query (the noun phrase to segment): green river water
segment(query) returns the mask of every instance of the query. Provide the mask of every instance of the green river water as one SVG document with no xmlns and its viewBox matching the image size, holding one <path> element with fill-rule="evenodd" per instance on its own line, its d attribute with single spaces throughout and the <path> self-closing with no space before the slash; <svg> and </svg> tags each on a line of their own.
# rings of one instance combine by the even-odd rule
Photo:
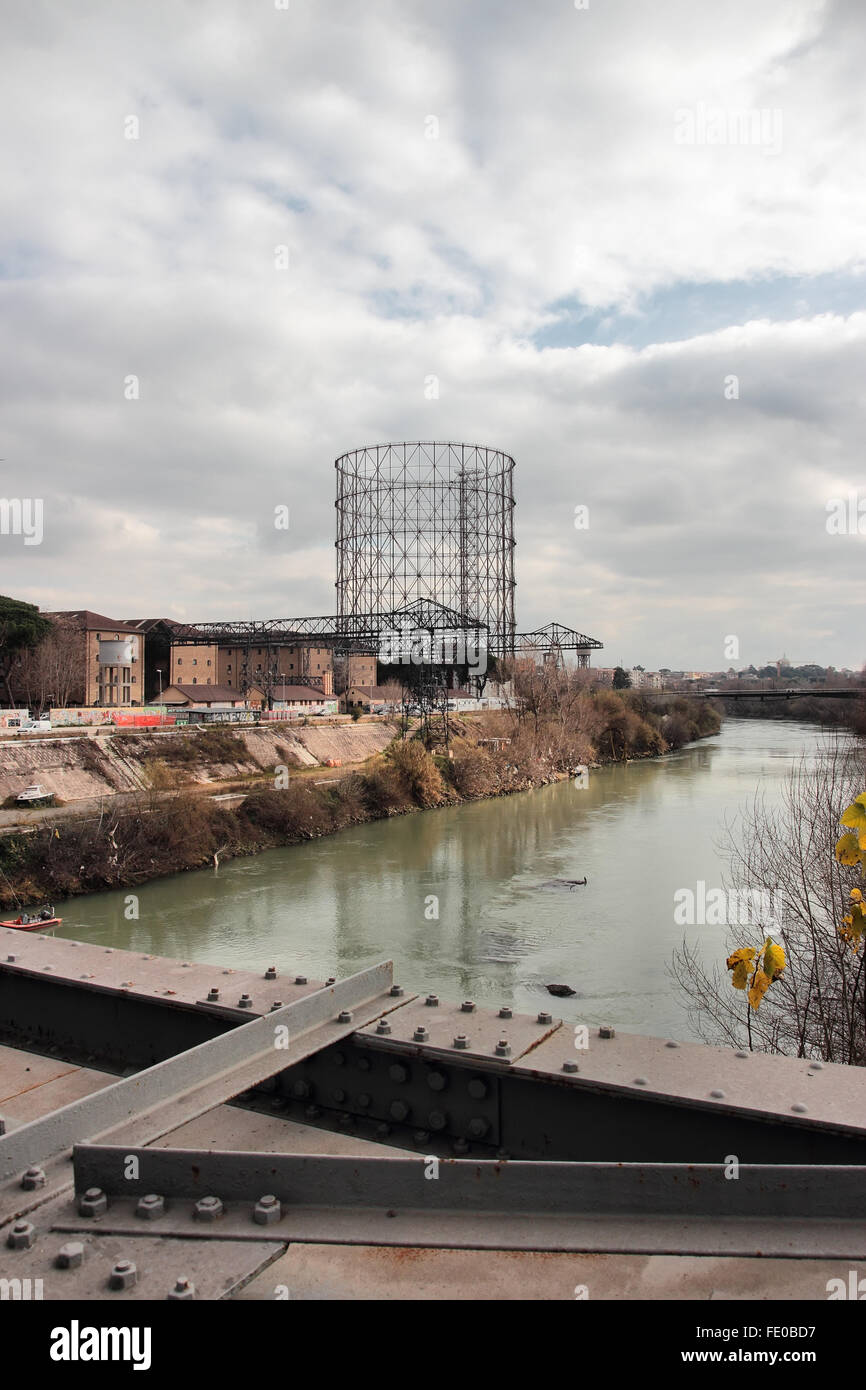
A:
<svg viewBox="0 0 866 1390">
<path fill-rule="evenodd" d="M 680 888 L 721 887 L 723 863 L 718 845 L 725 826 L 759 788 L 771 803 L 778 800 L 785 774 L 804 752 L 813 758 L 824 736 L 816 726 L 788 722 L 728 720 L 719 735 L 663 758 L 593 771 L 584 790 L 569 781 L 518 795 L 404 816 L 351 829 L 335 836 L 148 883 L 137 888 L 138 920 L 126 918 L 127 889 L 78 898 L 62 905 L 62 936 L 218 965 L 305 973 L 312 978 L 339 977 L 383 959 L 394 958 L 397 979 L 409 989 L 524 1011 L 550 1008 L 570 1022 L 611 1023 L 630 1030 L 686 1038 L 694 1035 L 666 967 L 684 935 L 720 958 L 724 950 L 725 928 L 676 925 L 673 894 Z M 578 992 L 574 998 L 552 1001 L 545 988 L 548 982 L 566 982 Z M 586 888 L 540 886 L 551 879 L 587 876 Z"/>
</svg>

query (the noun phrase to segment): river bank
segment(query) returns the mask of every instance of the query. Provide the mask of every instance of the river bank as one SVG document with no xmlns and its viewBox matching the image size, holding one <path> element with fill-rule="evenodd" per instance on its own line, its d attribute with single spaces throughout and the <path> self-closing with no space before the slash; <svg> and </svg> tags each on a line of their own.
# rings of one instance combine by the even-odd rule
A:
<svg viewBox="0 0 866 1390">
<path fill-rule="evenodd" d="M 189 749 L 179 742 L 164 743 L 149 768 L 149 781 L 133 799 L 82 821 L 46 824 L 30 832 L 5 836 L 0 843 L 0 906 L 5 910 L 120 887 L 134 887 L 151 879 L 334 834 L 350 827 L 426 809 L 509 795 L 573 776 L 575 769 L 659 757 L 691 741 L 718 733 L 722 719 L 712 707 L 674 700 L 649 705 L 635 693 L 583 692 L 567 706 L 531 719 L 505 714 L 452 722 L 453 737 L 435 736 L 429 749 L 415 738 L 393 738 L 380 756 L 373 756 L 363 768 L 321 786 L 291 774 L 281 746 L 272 769 L 273 785 L 255 785 L 235 807 L 190 793 L 191 770 L 209 738 L 210 756 L 236 772 L 246 746 L 239 731 L 223 728 L 198 737 Z"/>
</svg>

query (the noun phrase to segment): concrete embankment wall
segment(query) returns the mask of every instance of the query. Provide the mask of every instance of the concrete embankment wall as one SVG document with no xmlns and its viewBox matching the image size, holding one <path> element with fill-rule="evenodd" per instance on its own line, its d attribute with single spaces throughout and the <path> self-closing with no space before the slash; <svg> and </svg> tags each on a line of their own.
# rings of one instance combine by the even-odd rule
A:
<svg viewBox="0 0 866 1390">
<path fill-rule="evenodd" d="M 207 785 L 268 772 L 280 765 L 297 768 L 322 766 L 328 759 L 339 759 L 343 765 L 359 763 L 382 751 L 396 735 L 396 726 L 387 721 L 345 725 L 306 727 L 274 725 L 235 730 L 240 757 L 232 761 L 176 761 L 171 754 L 171 743 L 177 739 L 194 740 L 202 736 L 188 730 L 169 733 L 147 733 L 51 738 L 0 742 L 0 802 L 15 796 L 29 784 L 37 783 L 64 803 L 145 789 L 150 785 L 155 761 L 168 765 L 180 783 Z"/>
</svg>

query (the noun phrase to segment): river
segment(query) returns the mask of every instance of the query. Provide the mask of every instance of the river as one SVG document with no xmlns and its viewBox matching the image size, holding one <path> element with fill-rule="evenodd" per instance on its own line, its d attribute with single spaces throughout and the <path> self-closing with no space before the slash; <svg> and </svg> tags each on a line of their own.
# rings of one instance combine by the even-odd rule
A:
<svg viewBox="0 0 866 1390">
<path fill-rule="evenodd" d="M 673 916 L 677 889 L 722 886 L 723 863 L 719 843 L 725 826 L 759 788 L 770 803 L 778 801 L 787 772 L 804 752 L 812 759 L 825 736 L 813 724 L 728 719 L 719 735 L 660 759 L 595 770 L 584 789 L 569 781 L 518 795 L 415 814 L 357 827 L 334 836 L 147 883 L 136 890 L 138 918 L 130 921 L 127 890 L 76 898 L 62 906 L 62 936 L 218 965 L 339 977 L 388 957 L 395 960 L 396 978 L 409 989 L 525 1011 L 549 1008 L 572 1023 L 612 1023 L 629 1030 L 684 1039 L 695 1036 L 667 967 L 684 935 L 720 960 L 724 954 L 724 927 L 681 927 Z M 548 982 L 566 982 L 578 992 L 574 998 L 550 1000 Z M 541 886 L 553 878 L 585 878 L 586 887 Z"/>
</svg>

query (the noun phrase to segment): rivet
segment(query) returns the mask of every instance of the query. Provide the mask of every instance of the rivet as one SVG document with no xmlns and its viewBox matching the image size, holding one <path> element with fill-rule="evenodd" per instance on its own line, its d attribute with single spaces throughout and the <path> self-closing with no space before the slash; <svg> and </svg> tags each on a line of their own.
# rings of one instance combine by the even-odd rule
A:
<svg viewBox="0 0 866 1390">
<path fill-rule="evenodd" d="M 736 1058 L 741 1059 L 747 1059 L 749 1055 L 747 1051 L 739 1050 L 734 1053 Z"/>
<path fill-rule="evenodd" d="M 308 982 L 308 978 L 304 975 L 297 975 L 294 981 L 295 985 L 306 985 Z"/>
<path fill-rule="evenodd" d="M 77 1241 L 72 1241 L 61 1246 L 55 1260 L 55 1266 L 62 1269 L 67 1268 L 77 1268 L 83 1263 L 84 1251 L 84 1243 Z"/>
<path fill-rule="evenodd" d="M 339 1013 L 337 1021 L 342 1024 L 348 1023 L 352 1021 L 352 1013 L 348 1010 L 343 1010 Z"/>
<path fill-rule="evenodd" d="M 464 1138 L 458 1138 L 453 1141 L 452 1148 L 453 1152 L 459 1155 L 466 1154 L 469 1150 L 469 1142 Z"/>
<path fill-rule="evenodd" d="M 12 963 L 16 961 L 16 955 L 12 954 L 8 954 L 6 959 L 8 963 Z"/>
<path fill-rule="evenodd" d="M 330 1058 L 334 1065 L 340 1067 L 344 1066 L 346 1061 L 345 1054 L 341 1051 L 337 1050 L 330 1054 Z"/>
<path fill-rule="evenodd" d="M 513 1016 L 513 1012 L 511 1008 L 507 1006 L 502 1006 L 498 1012 L 498 1016 L 503 1019 L 511 1019 Z"/>
<path fill-rule="evenodd" d="M 474 1099 L 480 1100 L 485 1098 L 488 1093 L 487 1083 L 482 1079 L 477 1077 L 472 1079 L 468 1082 L 467 1089 L 468 1094 Z"/>
<path fill-rule="evenodd" d="M 297 1079 L 292 1084 L 292 1093 L 296 1099 L 305 1099 L 309 1097 L 312 1089 L 310 1083 L 303 1079 Z"/>
<path fill-rule="evenodd" d="M 408 1068 L 402 1063 L 395 1063 L 389 1066 L 388 1073 L 391 1080 L 397 1083 L 402 1083 L 406 1082 L 409 1076 Z"/>
<path fill-rule="evenodd" d="M 569 1073 L 574 1073 L 579 1071 L 578 1062 L 572 1060 L 563 1062 L 562 1067 L 562 1071 Z"/>
<path fill-rule="evenodd" d="M 27 1220 L 19 1220 L 12 1224 L 7 1240 L 7 1247 L 14 1249 L 29 1249 L 33 1246 L 35 1234 L 35 1226 Z"/>
<path fill-rule="evenodd" d="M 133 1287 L 137 1281 L 137 1269 L 135 1263 L 130 1260 L 124 1260 L 119 1262 L 113 1267 L 109 1281 L 111 1289 L 119 1290 Z"/>
<path fill-rule="evenodd" d="M 337 1088 L 332 1091 L 332 1098 L 338 1105 L 344 1102 L 346 1097 L 346 1093 L 342 1088 Z"/>
<path fill-rule="evenodd" d="M 336 982 L 336 977 L 329 977 L 325 982 L 325 987 L 333 986 Z"/>
<path fill-rule="evenodd" d="M 824 1067 L 824 1063 L 818 1060 L 814 1060 L 809 1063 L 809 1070 L 822 1070 Z"/>
<path fill-rule="evenodd" d="M 264 977 L 267 980 L 275 980 L 277 976 L 276 966 L 270 966 L 266 971 Z"/>
<path fill-rule="evenodd" d="M 647 1084 L 647 1078 L 643 1077 L 635 1077 L 634 1080 L 634 1084 L 643 1086 Z"/>
<path fill-rule="evenodd" d="M 461 1011 L 469 1013 L 474 1012 L 476 1008 L 474 1001 L 466 1000 L 461 1005 Z"/>
<path fill-rule="evenodd" d="M 93 1217 L 104 1214 L 108 1208 L 108 1200 L 106 1195 L 100 1188 L 94 1187 L 86 1190 L 79 1199 L 78 1209 L 80 1216 Z"/>
<path fill-rule="evenodd" d="M 615 1028 L 609 1025 L 601 1025 L 598 1030 L 598 1036 L 602 1039 L 613 1039 L 615 1036 Z"/>
<path fill-rule="evenodd" d="M 390 1135 L 391 1131 L 391 1126 L 384 1122 L 377 1124 L 375 1131 L 377 1137 L 384 1138 Z"/>
<path fill-rule="evenodd" d="M 317 1105 L 313 1104 L 306 1107 L 305 1112 L 305 1117 L 309 1119 L 316 1119 L 320 1117 L 321 1113 L 321 1109 Z"/>
<path fill-rule="evenodd" d="M 215 1196 L 205 1196 L 197 1201 L 194 1208 L 194 1218 L 198 1220 L 212 1222 L 222 1215 L 225 1210 L 221 1199 Z"/>
<path fill-rule="evenodd" d="M 413 1040 L 417 1042 L 429 1042 L 429 1034 L 426 1028 L 419 1026 L 415 1030 L 413 1036 Z"/>
<path fill-rule="evenodd" d="M 357 1098 L 357 1104 L 360 1109 L 368 1109 L 372 1102 L 372 1097 L 367 1093 L 360 1093 Z"/>
<path fill-rule="evenodd" d="M 485 1137 L 489 1131 L 490 1125 L 488 1121 L 483 1117 L 473 1117 L 468 1124 L 468 1132 L 473 1138 L 480 1139 Z"/>
<path fill-rule="evenodd" d="M 665 1045 L 668 1048 L 675 1049 L 679 1047 L 679 1042 L 672 1040 L 668 1040 Z"/>
<path fill-rule="evenodd" d="M 458 1035 L 454 1037 L 453 1044 L 454 1049 L 465 1050 L 468 1048 L 469 1042 L 467 1035 Z"/>
<path fill-rule="evenodd" d="M 427 1083 L 430 1089 L 436 1092 L 439 1092 L 445 1089 L 447 1085 L 447 1078 L 444 1073 L 437 1071 L 431 1071 L 427 1077 Z"/>
<path fill-rule="evenodd" d="M 252 1008 L 252 1003 L 251 996 L 247 993 L 243 993 L 238 1002 L 238 1008 Z"/>
<path fill-rule="evenodd" d="M 20 1186 L 25 1190 L 34 1190 L 45 1185 L 46 1181 L 46 1176 L 44 1170 L 38 1166 L 30 1166 L 22 1175 Z"/>
<path fill-rule="evenodd" d="M 807 1113 L 807 1107 L 805 1104 L 797 1102 L 799 1103 L 794 1103 L 791 1107 L 792 1111 L 798 1113 Z"/>
<path fill-rule="evenodd" d="M 376 1028 L 376 1034 L 381 1035 L 390 1034 L 392 1030 L 389 1022 L 384 1019 L 380 1019 Z"/>
<path fill-rule="evenodd" d="M 399 1122 L 405 1121 L 410 1114 L 410 1108 L 408 1104 L 401 1100 L 394 1100 L 389 1107 L 389 1112 L 392 1118 Z"/>
<path fill-rule="evenodd" d="M 279 1221 L 281 1214 L 281 1204 L 274 1194 L 268 1194 L 261 1197 L 254 1207 L 253 1220 L 258 1224 L 266 1225 Z"/>
<path fill-rule="evenodd" d="M 438 1132 L 446 1128 L 448 1123 L 447 1115 L 442 1111 L 434 1110 L 428 1113 L 427 1122 L 431 1130 Z"/>
<path fill-rule="evenodd" d="M 435 994 L 429 994 L 425 1000 L 425 1005 L 428 1007 L 437 1007 L 439 1004 L 439 997 Z"/>
<path fill-rule="evenodd" d="M 537 1021 L 540 1024 L 550 1024 L 552 1021 L 552 1015 L 544 1011 L 538 1012 Z"/>
<path fill-rule="evenodd" d="M 370 1060 L 365 1057 L 359 1057 L 356 1064 L 358 1069 L 362 1071 L 369 1071 L 371 1066 Z"/>
<path fill-rule="evenodd" d="M 719 1089 L 715 1089 L 710 1092 L 711 1098 L 720 1099 L 725 1098 L 725 1094 L 724 1090 Z"/>
<path fill-rule="evenodd" d="M 195 1298 L 195 1286 L 189 1278 L 182 1276 L 177 1279 L 174 1286 L 165 1297 L 169 1300 L 189 1300 Z"/>
<path fill-rule="evenodd" d="M 147 1194 L 140 1198 L 136 1206 L 136 1215 L 142 1219 L 155 1220 L 165 1213 L 165 1199 L 159 1194 Z"/>
</svg>

